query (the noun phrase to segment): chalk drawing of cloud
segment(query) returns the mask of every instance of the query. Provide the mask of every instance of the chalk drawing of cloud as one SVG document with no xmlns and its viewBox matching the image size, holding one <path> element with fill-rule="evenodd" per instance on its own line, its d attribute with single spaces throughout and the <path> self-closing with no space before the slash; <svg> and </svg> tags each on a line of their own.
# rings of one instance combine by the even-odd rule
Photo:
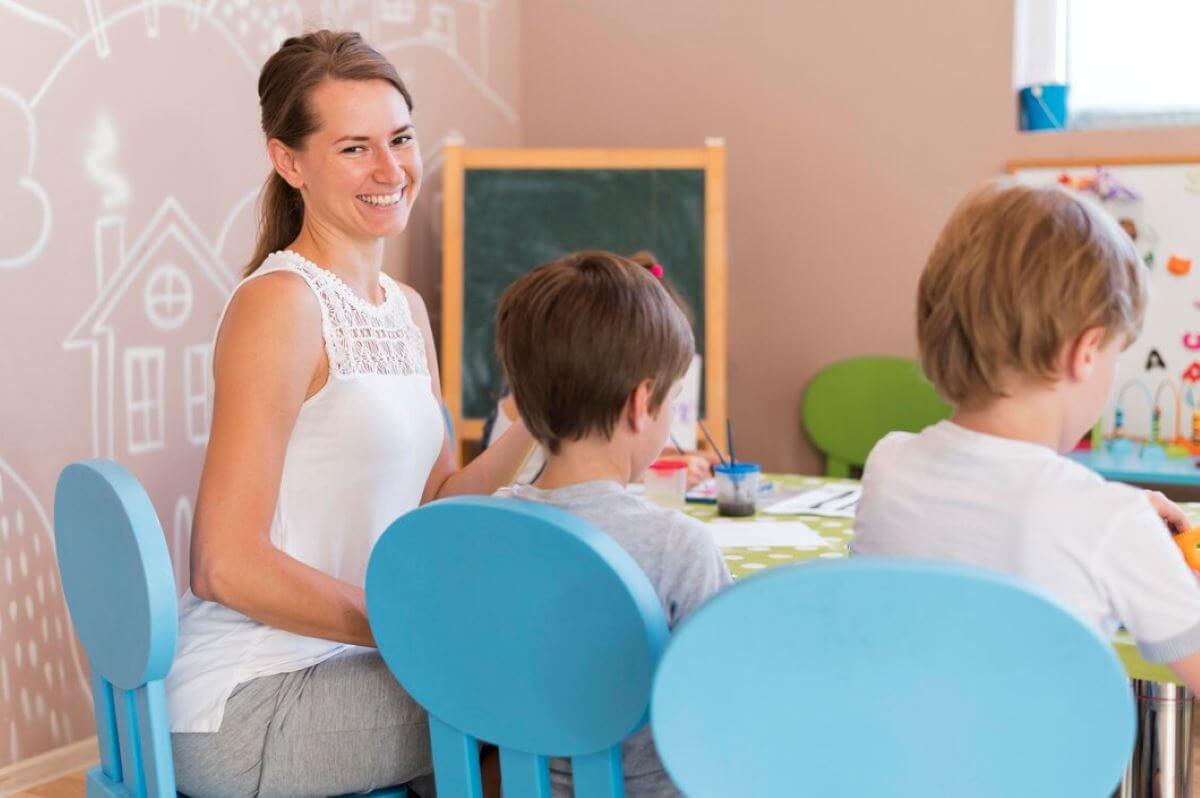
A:
<svg viewBox="0 0 1200 798">
<path fill-rule="evenodd" d="M 32 176 L 36 155 L 36 123 L 28 101 L 11 89 L 0 85 L 0 131 L 6 131 L 3 137 L 14 145 L 7 151 L 16 158 L 0 157 L 0 232 L 0 269 L 13 269 L 28 266 L 42 253 L 48 241 L 52 223 L 52 212 L 50 200 L 45 190 Z M 20 153 L 25 153 L 26 158 L 20 159 Z"/>
</svg>

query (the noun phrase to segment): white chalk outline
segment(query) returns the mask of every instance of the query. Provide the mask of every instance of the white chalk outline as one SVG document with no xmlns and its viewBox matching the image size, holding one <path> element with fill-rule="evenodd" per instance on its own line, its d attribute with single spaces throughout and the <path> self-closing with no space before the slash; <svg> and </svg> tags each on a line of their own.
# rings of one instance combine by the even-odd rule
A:
<svg viewBox="0 0 1200 798">
<path fill-rule="evenodd" d="M 123 369 L 127 452 L 132 455 L 165 450 L 165 389 L 166 349 L 162 346 L 128 346 L 123 349 Z M 135 398 L 135 386 L 138 390 Z"/>
<path fill-rule="evenodd" d="M 99 5 L 100 0 L 84 0 L 85 8 L 91 29 L 95 34 L 95 44 L 98 57 L 102 59 L 108 58 L 111 53 L 111 48 L 107 36 L 107 27 L 104 23 L 104 14 Z"/>
<path fill-rule="evenodd" d="M 101 204 L 107 210 L 118 209 L 129 204 L 131 192 L 129 182 L 118 170 L 115 162 L 119 149 L 119 141 L 116 127 L 107 113 L 101 110 L 93 126 L 87 151 L 84 156 L 84 169 L 103 193 Z"/>
<path fill-rule="evenodd" d="M 457 39 L 457 7 L 448 3 L 432 1 L 428 8 L 431 19 L 437 10 L 449 10 L 455 21 L 451 28 L 453 41 L 447 44 L 443 37 L 431 35 L 433 29 L 427 28 L 419 35 L 396 38 L 376 45 L 376 49 L 385 54 L 415 47 L 431 47 L 444 53 L 486 100 L 496 106 L 511 124 L 518 123 L 518 115 L 510 103 L 490 84 L 489 43 L 487 29 L 490 22 L 489 11 L 496 5 L 490 0 L 472 0 L 459 3 L 475 6 L 478 10 L 480 29 L 480 39 L 478 52 L 479 64 L 478 70 L 468 62 L 459 51 Z M 373 4 L 371 8 L 372 21 L 379 18 L 378 7 Z"/>
<path fill-rule="evenodd" d="M 55 552 L 55 559 L 57 563 L 56 542 L 51 531 L 53 528 L 49 518 L 29 486 L 4 459 L 0 456 L 0 484 L 6 477 L 14 483 L 32 508 L 42 526 L 43 533 L 48 541 L 50 551 Z M 85 676 L 73 634 L 68 636 L 67 640 L 79 685 L 88 698 L 88 703 L 91 704 L 92 694 L 89 681 Z M 63 608 L 67 613 L 69 622 L 69 610 L 67 606 L 65 596 L 60 589 L 59 593 Z"/>
<path fill-rule="evenodd" d="M 178 329 L 190 318 L 194 305 L 194 294 L 191 279 L 183 269 L 170 261 L 155 267 L 148 278 L 143 293 L 143 309 L 147 317 L 155 328 L 162 331 Z M 181 302 L 181 310 L 170 315 L 161 311 L 160 306 L 165 304 L 171 311 L 176 301 Z"/>
<path fill-rule="evenodd" d="M 26 7 L 12 0 L 0 0 L 0 9 L 5 9 L 26 20 L 33 23 L 64 34 L 73 39 L 80 34 L 62 21 L 40 11 Z"/>
<path fill-rule="evenodd" d="M 92 391 L 93 457 L 111 457 L 115 456 L 115 373 L 117 356 L 115 331 L 108 317 L 130 289 L 136 277 L 150 265 L 150 255 L 170 236 L 188 253 L 191 264 L 225 297 L 233 291 L 234 282 L 217 253 L 213 251 L 202 233 L 174 197 L 167 197 L 134 243 L 123 249 L 122 260 L 97 297 L 66 336 L 63 343 L 64 350 L 85 349 L 91 353 Z M 96 224 L 112 225 L 112 217 L 101 217 Z"/>
<path fill-rule="evenodd" d="M 442 52 L 456 65 L 472 85 L 478 90 L 485 100 L 492 102 L 511 124 L 518 123 L 518 116 L 512 106 L 481 78 L 463 58 L 458 52 L 441 47 L 435 42 L 419 37 L 403 37 L 382 44 L 375 48 L 385 53 L 420 47 L 428 47 Z"/>
<path fill-rule="evenodd" d="M 90 40 L 95 39 L 98 45 L 103 40 L 107 44 L 107 30 L 126 18 L 143 12 L 142 4 L 132 5 L 105 17 L 98 7 L 98 0 L 88 0 L 90 19 L 92 14 L 91 4 L 97 4 L 96 12 L 98 16 L 94 21 L 92 30 L 82 35 L 59 59 L 49 72 L 41 85 L 28 102 L 31 107 L 36 108 L 63 69 L 77 56 Z M 203 7 L 200 0 L 155 0 L 159 7 L 170 7 L 183 9 L 187 14 L 184 21 L 189 24 L 192 19 L 203 19 L 225 38 L 239 59 L 252 75 L 257 75 L 258 67 L 242 47 L 235 33 L 224 25 L 211 11 L 212 6 Z"/>
<path fill-rule="evenodd" d="M 0 85 L 0 98 L 11 99 L 25 118 L 28 143 L 28 155 L 25 175 L 17 178 L 18 185 L 35 196 L 42 207 L 42 223 L 38 236 L 32 245 L 22 254 L 11 257 L 0 257 L 0 269 L 13 269 L 27 266 L 40 255 L 47 245 L 52 224 L 52 208 L 47 192 L 32 176 L 33 168 L 36 161 L 37 132 L 36 123 L 31 104 L 22 96 L 14 90 Z"/>
<path fill-rule="evenodd" d="M 229 210 L 219 230 L 214 246 L 215 253 L 223 254 L 225 245 L 233 224 L 235 223 L 246 206 L 251 205 L 256 201 L 262 190 L 261 184 L 249 190 L 239 198 Z"/>
<path fill-rule="evenodd" d="M 379 23 L 384 24 L 411 25 L 416 22 L 417 14 L 417 0 L 379 0 L 373 7 Z"/>
<path fill-rule="evenodd" d="M 153 39 L 158 38 L 161 29 L 159 9 L 159 0 L 143 0 L 143 9 L 145 13 L 145 22 L 147 37 Z M 191 14 L 191 9 L 188 9 L 188 14 L 185 20 L 189 18 Z"/>
<path fill-rule="evenodd" d="M 421 35 L 429 41 L 445 45 L 450 53 L 458 53 L 457 30 L 457 11 L 451 4 L 431 0 L 428 10 L 428 23 Z"/>
<path fill-rule="evenodd" d="M 208 441 L 211 423 L 212 369 L 212 360 L 213 346 L 209 344 L 194 344 L 186 347 L 183 351 L 184 397 L 184 408 L 187 438 L 193 445 L 204 447 Z M 199 429 L 197 429 L 195 410 L 196 406 L 200 406 Z M 198 359 L 198 371 L 193 372 L 193 364 Z M 199 386 L 195 385 L 194 373 L 198 375 Z"/>
</svg>

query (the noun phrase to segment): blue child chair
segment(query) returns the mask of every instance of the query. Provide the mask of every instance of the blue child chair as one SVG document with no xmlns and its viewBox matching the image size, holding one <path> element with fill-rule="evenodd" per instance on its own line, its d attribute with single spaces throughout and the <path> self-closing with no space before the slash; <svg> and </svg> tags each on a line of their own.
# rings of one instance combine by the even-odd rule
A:
<svg viewBox="0 0 1200 798">
<path fill-rule="evenodd" d="M 1094 798 L 1112 795 L 1131 751 L 1135 728 L 1134 708 L 1126 677 L 1111 647 L 1084 623 L 1047 597 L 1001 575 L 951 564 L 864 559 L 780 568 L 747 580 L 711 600 L 677 630 L 663 657 L 653 688 L 652 719 L 656 747 L 672 778 L 688 796 L 788 796 L 924 798 L 931 796 Z"/>
<path fill-rule="evenodd" d="M 178 621 L 174 576 L 161 526 L 150 500 L 139 481 L 123 467 L 104 459 L 69 464 L 61 474 L 56 488 L 54 524 L 57 557 L 63 589 L 71 619 L 88 656 L 101 762 L 86 773 L 88 798 L 166 798 L 176 796 L 174 772 L 163 683 L 174 658 Z M 402 787 L 372 793 L 377 798 L 406 796 Z"/>
<path fill-rule="evenodd" d="M 87 772 L 87 796 L 175 796 L 175 787 L 163 683 L 173 661 L 177 632 L 175 581 L 163 534 L 152 504 L 136 478 L 113 462 L 95 460 L 68 465 L 61 473 L 55 495 L 54 521 L 57 556 L 62 585 L 71 619 L 89 658 L 101 764 Z"/>
<path fill-rule="evenodd" d="M 570 757 L 577 798 L 611 798 L 624 795 L 619 743 L 645 722 L 652 675 L 668 633 L 658 598 L 644 573 L 620 546 L 587 522 L 557 509 L 514 500 L 490 498 L 455 498 L 432 503 L 400 517 L 382 536 L 371 555 L 366 582 L 368 617 L 383 658 L 405 688 L 429 712 L 436 784 L 440 798 L 480 798 L 478 740 L 498 745 L 505 798 L 549 798 L 548 756 Z"/>
</svg>

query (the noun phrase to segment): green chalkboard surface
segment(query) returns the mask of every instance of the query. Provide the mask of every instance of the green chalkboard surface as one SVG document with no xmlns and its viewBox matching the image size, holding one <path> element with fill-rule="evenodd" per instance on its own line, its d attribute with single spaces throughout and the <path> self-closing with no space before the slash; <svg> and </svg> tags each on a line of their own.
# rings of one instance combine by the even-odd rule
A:
<svg viewBox="0 0 1200 798">
<path fill-rule="evenodd" d="M 494 347 L 495 304 L 504 288 L 533 267 L 580 249 L 604 249 L 627 255 L 643 249 L 653 251 L 665 268 L 665 276 L 687 300 L 693 311 L 697 348 L 703 355 L 705 292 L 705 172 L 700 169 L 466 169 L 465 178 L 463 341 L 462 373 L 464 417 L 483 418 L 492 410 L 502 384 Z"/>
</svg>

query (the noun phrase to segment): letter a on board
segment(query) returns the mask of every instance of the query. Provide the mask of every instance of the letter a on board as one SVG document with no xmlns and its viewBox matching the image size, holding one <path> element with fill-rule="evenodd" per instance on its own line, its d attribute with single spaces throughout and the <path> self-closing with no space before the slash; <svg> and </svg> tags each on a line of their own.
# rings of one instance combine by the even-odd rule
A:
<svg viewBox="0 0 1200 798">
<path fill-rule="evenodd" d="M 1155 349 L 1150 352 L 1146 361 L 1145 370 L 1149 371 L 1155 368 L 1160 368 L 1165 369 L 1166 365 L 1159 352 Z"/>
</svg>

